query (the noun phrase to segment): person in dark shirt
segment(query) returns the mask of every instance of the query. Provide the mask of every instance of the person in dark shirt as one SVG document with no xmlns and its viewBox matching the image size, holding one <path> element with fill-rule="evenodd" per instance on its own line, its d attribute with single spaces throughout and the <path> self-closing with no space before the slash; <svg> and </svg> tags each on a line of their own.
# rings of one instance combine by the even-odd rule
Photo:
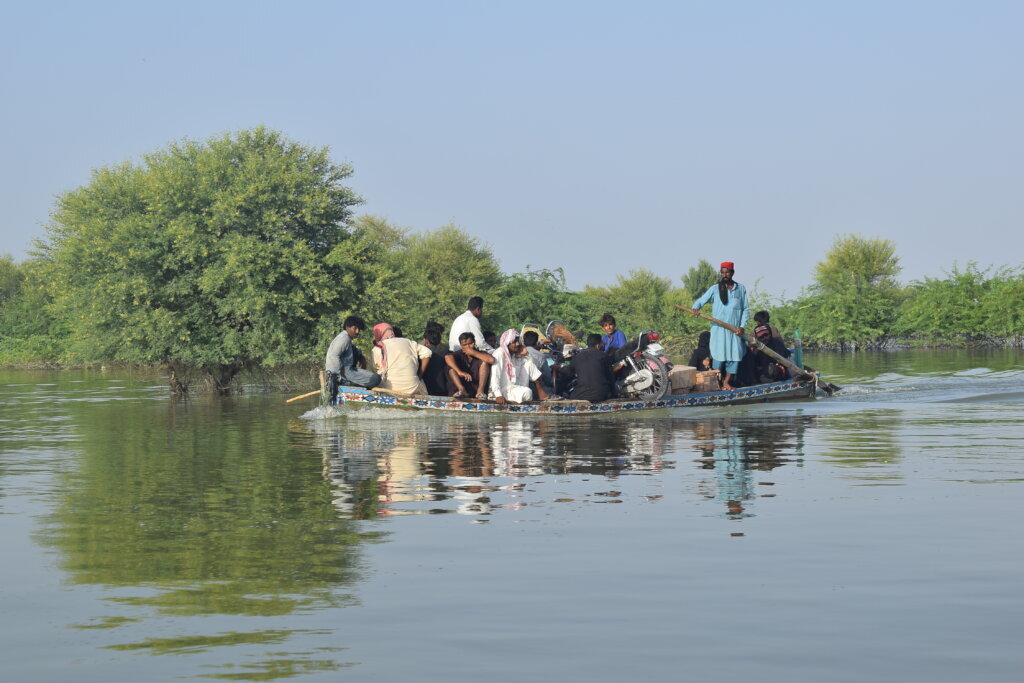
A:
<svg viewBox="0 0 1024 683">
<path fill-rule="evenodd" d="M 713 362 L 710 349 L 710 331 L 704 331 L 699 334 L 697 346 L 691 355 L 688 365 L 697 369 L 698 372 L 704 371 L 712 369 Z"/>
<path fill-rule="evenodd" d="M 475 335 L 471 332 L 463 332 L 458 338 L 460 349 L 444 357 L 447 368 L 447 395 L 455 397 L 464 397 L 487 398 L 490 376 L 490 367 L 495 361 L 493 356 L 476 348 Z"/>
<path fill-rule="evenodd" d="M 570 400 L 585 400 L 593 403 L 605 400 L 613 396 L 614 380 L 611 369 L 611 360 L 601 348 L 602 340 L 600 335 L 590 334 L 587 339 L 587 347 L 573 355 L 569 365 L 563 367 L 559 374 L 564 375 L 570 382 Z"/>
<path fill-rule="evenodd" d="M 432 354 L 422 378 L 430 395 L 435 396 L 447 396 L 447 365 L 444 357 L 451 353 L 447 346 L 441 344 L 442 326 L 434 321 L 428 321 L 421 344 L 430 349 Z"/>
<path fill-rule="evenodd" d="M 759 383 L 768 383 L 785 380 L 789 377 L 788 370 L 763 351 L 757 350 L 754 354 L 754 373 Z M 779 338 L 774 336 L 769 325 L 762 324 L 756 327 L 754 333 L 757 340 L 783 358 L 790 358 L 790 352 Z"/>
</svg>

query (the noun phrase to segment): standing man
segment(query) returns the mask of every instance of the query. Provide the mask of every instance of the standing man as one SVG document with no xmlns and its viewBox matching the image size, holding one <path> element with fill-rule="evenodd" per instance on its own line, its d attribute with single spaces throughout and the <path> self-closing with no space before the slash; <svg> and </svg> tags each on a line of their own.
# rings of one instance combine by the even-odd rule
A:
<svg viewBox="0 0 1024 683">
<path fill-rule="evenodd" d="M 749 313 L 745 287 L 733 280 L 734 270 L 734 263 L 727 261 L 720 264 L 720 281 L 711 287 L 697 300 L 693 304 L 692 309 L 696 311 L 709 302 L 713 303 L 713 317 L 739 328 L 739 336 L 716 324 L 712 324 L 710 346 L 714 367 L 723 373 L 723 389 L 734 389 L 732 381 L 746 352 L 746 345 L 742 336 L 748 321 Z"/>
<path fill-rule="evenodd" d="M 484 300 L 477 295 L 468 300 L 468 310 L 455 319 L 449 332 L 449 349 L 453 352 L 460 350 L 459 337 L 466 332 L 473 333 L 477 349 L 488 354 L 493 353 L 494 348 L 487 343 L 484 337 L 479 320 L 483 310 Z"/>
<path fill-rule="evenodd" d="M 337 396 L 337 385 L 355 386 L 370 389 L 381 383 L 381 376 L 366 369 L 367 364 L 365 357 L 351 342 L 365 329 L 365 323 L 360 316 L 348 316 L 343 323 L 343 330 L 331 343 L 326 355 L 325 368 L 327 372 L 331 389 L 331 401 Z"/>
</svg>

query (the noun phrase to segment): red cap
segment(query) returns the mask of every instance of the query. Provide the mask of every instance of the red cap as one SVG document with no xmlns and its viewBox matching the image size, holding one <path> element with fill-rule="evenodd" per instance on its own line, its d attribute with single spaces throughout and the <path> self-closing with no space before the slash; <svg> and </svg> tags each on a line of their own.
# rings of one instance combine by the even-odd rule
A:
<svg viewBox="0 0 1024 683">
<path fill-rule="evenodd" d="M 720 264 L 720 268 L 725 268 L 730 270 L 734 270 L 734 263 L 730 261 L 725 261 Z"/>
</svg>

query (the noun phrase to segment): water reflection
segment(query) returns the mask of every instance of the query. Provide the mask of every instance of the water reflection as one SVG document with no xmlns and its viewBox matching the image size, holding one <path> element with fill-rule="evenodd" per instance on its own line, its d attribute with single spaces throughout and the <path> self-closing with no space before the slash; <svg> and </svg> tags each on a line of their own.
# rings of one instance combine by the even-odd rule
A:
<svg viewBox="0 0 1024 683">
<path fill-rule="evenodd" d="M 696 420 L 676 419 L 566 421 L 562 419 L 476 420 L 444 421 L 428 419 L 398 423 L 352 416 L 337 420 L 309 422 L 322 452 L 324 475 L 335 491 L 334 506 L 345 518 L 366 519 L 382 516 L 455 513 L 487 517 L 500 510 L 514 510 L 556 502 L 623 500 L 623 490 L 595 491 L 596 482 L 609 482 L 625 476 L 658 477 L 678 461 L 693 465 L 698 496 L 723 502 L 727 517 L 738 519 L 752 515 L 748 503 L 757 496 L 755 486 L 772 486 L 773 482 L 753 482 L 752 472 L 767 472 L 790 462 L 802 466 L 804 431 L 818 420 L 818 416 L 785 414 L 777 416 L 708 418 Z M 656 502 L 664 492 L 646 493 L 636 497 Z"/>
<path fill-rule="evenodd" d="M 49 520 L 37 540 L 57 551 L 68 582 L 103 586 L 110 594 L 103 600 L 111 612 L 71 626 L 103 629 L 122 638 L 103 647 L 157 654 L 191 654 L 215 648 L 229 648 L 243 659 L 223 666 L 248 671 L 262 679 L 309 669 L 339 668 L 345 663 L 308 652 L 290 653 L 280 648 L 296 633 L 308 641 L 310 633 L 285 627 L 279 617 L 351 604 L 355 599 L 345 590 L 359 579 L 359 547 L 370 537 L 332 512 L 330 489 L 319 479 L 307 453 L 289 453 L 290 439 L 279 423 L 267 425 L 256 407 L 239 400 L 207 400 L 72 410 L 78 434 L 74 467 L 64 474 Z M 138 640 L 139 622 L 156 618 L 170 621 L 159 630 L 163 637 Z M 213 622 L 227 627 L 208 632 L 207 620 L 182 619 L 199 615 L 223 617 Z"/>
<path fill-rule="evenodd" d="M 817 416 L 793 415 L 782 415 L 769 418 L 727 418 L 692 422 L 688 424 L 692 437 L 692 446 L 698 455 L 701 470 L 713 472 L 713 477 L 701 477 L 698 489 L 704 497 L 722 502 L 725 507 L 724 516 L 735 520 L 753 516 L 749 502 L 758 497 L 774 497 L 774 493 L 757 493 L 756 486 L 773 486 L 775 482 L 765 481 L 755 482 L 753 472 L 769 472 L 788 463 L 794 463 L 800 468 L 803 464 L 804 436 L 807 428 L 817 422 Z"/>
<path fill-rule="evenodd" d="M 881 485 L 901 484 L 903 477 L 898 467 L 901 459 L 901 441 L 908 441 L 905 430 L 916 422 L 916 418 L 909 418 L 903 411 L 890 409 L 884 410 L 875 409 L 831 416 L 824 431 L 826 446 L 822 454 L 835 465 L 849 471 L 848 476 L 866 484 Z"/>
<path fill-rule="evenodd" d="M 495 509 L 523 507 L 521 479 L 556 474 L 596 474 L 604 477 L 659 472 L 664 466 L 662 458 L 671 430 L 652 422 L 596 421 L 584 426 L 556 420 L 530 419 L 482 422 L 473 420 L 412 422 L 399 428 L 392 422 L 354 419 L 310 422 L 310 428 L 318 434 L 326 477 L 335 488 L 334 506 L 345 516 L 360 519 L 390 515 L 454 513 L 488 515 Z"/>
</svg>

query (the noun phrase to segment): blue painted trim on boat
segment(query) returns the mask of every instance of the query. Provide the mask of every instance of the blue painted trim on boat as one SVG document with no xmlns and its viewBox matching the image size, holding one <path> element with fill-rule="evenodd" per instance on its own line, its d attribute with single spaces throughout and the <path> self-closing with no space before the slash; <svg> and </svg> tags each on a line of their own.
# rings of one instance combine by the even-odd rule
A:
<svg viewBox="0 0 1024 683">
<path fill-rule="evenodd" d="M 339 387 L 337 406 L 347 403 L 419 410 L 431 410 L 449 412 L 498 413 L 561 415 L 587 415 L 673 408 L 765 402 L 814 397 L 815 384 L 797 380 L 786 381 L 729 390 L 664 397 L 655 401 L 614 401 L 592 404 L 575 401 L 557 402 L 535 402 L 501 405 L 491 402 L 462 401 L 448 397 L 420 396 L 402 396 L 353 387 Z"/>
</svg>

